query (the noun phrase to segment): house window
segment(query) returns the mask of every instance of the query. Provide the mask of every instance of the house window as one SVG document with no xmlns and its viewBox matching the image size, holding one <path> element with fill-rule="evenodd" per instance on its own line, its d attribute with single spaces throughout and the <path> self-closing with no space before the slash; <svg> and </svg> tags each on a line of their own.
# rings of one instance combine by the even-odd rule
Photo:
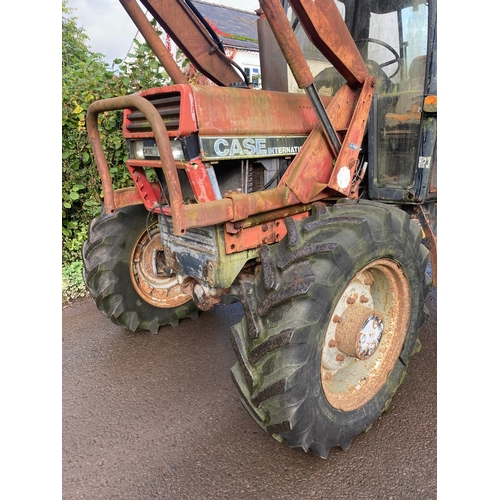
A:
<svg viewBox="0 0 500 500">
<path fill-rule="evenodd" d="M 248 66 L 244 66 L 244 71 L 248 79 L 253 83 L 254 87 L 254 89 L 260 89 L 261 87 L 261 79 L 260 70 L 258 67 Z"/>
</svg>

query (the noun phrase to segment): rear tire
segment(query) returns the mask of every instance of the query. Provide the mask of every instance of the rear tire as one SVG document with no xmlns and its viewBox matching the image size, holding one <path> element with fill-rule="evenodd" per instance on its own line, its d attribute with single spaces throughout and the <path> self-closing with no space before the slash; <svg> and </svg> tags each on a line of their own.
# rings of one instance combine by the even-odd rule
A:
<svg viewBox="0 0 500 500">
<path fill-rule="evenodd" d="M 149 220 L 147 210 L 141 205 L 126 207 L 108 215 L 104 213 L 90 223 L 88 239 L 83 248 L 84 279 L 88 289 L 98 308 L 115 324 L 124 326 L 132 331 L 147 330 L 155 334 L 162 325 L 177 325 L 182 318 L 197 318 L 198 311 L 190 296 L 183 294 L 174 276 L 169 276 L 161 266 L 160 256 L 162 251 L 157 219 L 155 215 L 150 214 Z"/>
<path fill-rule="evenodd" d="M 360 201 L 342 203 L 330 208 L 315 206 L 311 217 L 297 224 L 292 218 L 287 220 L 288 237 L 272 247 L 262 247 L 260 253 L 262 269 L 258 277 L 245 279 L 240 282 L 244 317 L 232 330 L 231 338 L 238 362 L 232 367 L 232 374 L 245 406 L 259 424 L 277 439 L 326 458 L 334 445 L 347 450 L 355 436 L 368 428 L 389 405 L 406 372 L 407 364 L 417 342 L 417 332 L 424 319 L 424 299 L 430 287 L 430 278 L 425 272 L 429 258 L 427 249 L 421 243 L 421 232 L 403 211 L 380 203 Z"/>
</svg>

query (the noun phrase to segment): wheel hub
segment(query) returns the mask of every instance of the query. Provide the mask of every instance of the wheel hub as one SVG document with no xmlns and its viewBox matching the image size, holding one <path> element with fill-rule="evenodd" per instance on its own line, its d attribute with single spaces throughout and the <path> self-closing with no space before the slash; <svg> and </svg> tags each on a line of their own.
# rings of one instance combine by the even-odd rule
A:
<svg viewBox="0 0 500 500">
<path fill-rule="evenodd" d="M 138 239 L 131 253 L 130 267 L 132 282 L 137 292 L 146 302 L 157 307 L 164 308 L 172 308 L 183 304 L 191 300 L 191 296 L 184 293 L 175 275 L 165 262 L 163 246 L 161 242 L 160 232 L 156 222 L 146 231 L 144 231 Z"/>
<path fill-rule="evenodd" d="M 341 317 L 341 320 L 338 325 L 335 337 L 337 341 L 338 350 L 347 355 L 361 360 L 366 359 L 372 355 L 378 347 L 383 331 L 383 314 L 371 308 L 358 303 L 347 306 Z"/>
<path fill-rule="evenodd" d="M 352 411 L 363 406 L 376 395 L 385 383 L 389 374 L 397 361 L 403 345 L 410 317 L 410 294 L 408 281 L 403 271 L 396 262 L 386 259 L 378 259 L 359 271 L 347 286 L 334 308 L 324 339 L 321 355 L 321 380 L 325 397 L 332 406 L 343 411 Z"/>
</svg>

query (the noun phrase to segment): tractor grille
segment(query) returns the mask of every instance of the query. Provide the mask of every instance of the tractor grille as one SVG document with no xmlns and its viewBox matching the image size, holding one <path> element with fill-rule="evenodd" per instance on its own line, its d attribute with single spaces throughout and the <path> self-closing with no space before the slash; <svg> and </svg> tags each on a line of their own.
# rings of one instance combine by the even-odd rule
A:
<svg viewBox="0 0 500 500">
<path fill-rule="evenodd" d="M 167 131 L 176 131 L 179 129 L 180 119 L 180 104 L 181 98 L 179 92 L 173 92 L 166 94 L 157 94 L 146 98 L 156 107 L 166 127 Z M 151 132 L 152 130 L 150 125 L 143 113 L 134 108 L 132 108 L 131 112 L 125 117 L 131 122 L 126 125 L 127 130 L 134 133 L 147 132 Z"/>
</svg>

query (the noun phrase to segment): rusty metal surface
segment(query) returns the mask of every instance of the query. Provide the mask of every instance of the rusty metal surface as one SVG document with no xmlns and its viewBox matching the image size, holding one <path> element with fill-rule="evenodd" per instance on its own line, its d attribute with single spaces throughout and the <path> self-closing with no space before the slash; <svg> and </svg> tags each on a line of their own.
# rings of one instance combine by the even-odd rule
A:
<svg viewBox="0 0 500 500">
<path fill-rule="evenodd" d="M 278 210 L 252 216 L 244 220 L 235 223 L 229 222 L 225 224 L 225 230 L 230 234 L 235 234 L 244 229 L 262 224 L 268 222 L 293 216 L 300 216 L 300 218 L 304 218 L 308 216 L 308 213 L 311 209 L 312 205 L 299 205 L 284 208 Z"/>
<path fill-rule="evenodd" d="M 97 126 L 97 117 L 100 112 L 117 109 L 134 108 L 140 111 L 149 123 L 157 143 L 160 157 L 161 167 L 165 176 L 170 200 L 169 209 L 172 215 L 175 234 L 184 234 L 186 229 L 242 220 L 249 216 L 264 213 L 301 203 L 308 203 L 328 196 L 331 192 L 327 187 L 332 174 L 332 153 L 324 139 L 321 127 L 317 124 L 276 189 L 247 194 L 230 193 L 223 199 L 200 204 L 184 205 L 176 164 L 173 158 L 168 132 L 158 111 L 150 101 L 138 94 L 94 102 L 89 108 L 87 116 L 87 129 L 103 184 L 106 213 L 112 213 L 116 208 L 109 171 L 102 149 Z M 245 117 L 251 116 L 254 111 L 245 107 L 263 96 L 268 102 L 277 103 L 278 109 L 267 106 L 260 108 L 272 117 L 267 122 L 270 131 L 277 124 L 285 124 L 280 131 L 287 128 L 287 124 L 297 122 L 301 124 L 298 128 L 308 126 L 308 122 L 297 117 L 304 118 L 308 110 L 300 107 L 301 100 L 289 95 L 285 96 L 281 93 L 244 91 L 237 89 L 219 89 L 212 87 L 179 86 L 172 86 L 177 91 L 181 88 L 192 89 L 195 99 L 196 115 L 202 128 L 204 119 L 208 116 L 214 116 L 212 103 L 217 103 L 221 113 L 230 102 L 240 107 L 236 116 Z M 328 113 L 336 129 L 340 130 L 349 126 L 355 106 L 357 92 L 345 84 L 328 104 Z M 148 208 L 161 214 L 161 207 L 154 208 L 158 194 L 148 186 L 146 177 L 137 168 L 138 186 Z M 348 132 L 352 131 L 354 139 L 359 135 L 365 124 L 362 118 L 359 125 L 349 128 Z M 222 130 L 228 132 L 236 123 L 222 121 Z M 291 117 L 295 116 L 296 120 L 290 120 L 279 112 L 287 108 Z M 228 110 L 227 117 L 236 115 Z M 309 118 L 314 114 L 309 106 Z M 359 150 L 349 154 L 357 156 Z M 255 122 L 256 131 L 259 124 Z"/>
<path fill-rule="evenodd" d="M 437 195 L 438 186 L 437 185 L 437 144 L 436 144 L 431 167 L 430 183 L 429 188 L 429 193 L 431 193 L 435 195 Z"/>
<path fill-rule="evenodd" d="M 312 42 L 350 84 L 356 87 L 362 86 L 368 75 L 368 71 L 364 62 L 340 13 L 333 0 L 288 0 L 291 6 L 305 31 Z"/>
<path fill-rule="evenodd" d="M 407 382 L 399 388 L 390 411 L 377 419 L 371 430 L 358 436 L 348 451 L 333 450 L 327 460 L 287 448 L 260 429 L 242 406 L 229 374 L 235 359 L 229 336 L 230 327 L 242 318 L 242 305 L 219 306 L 195 320 L 183 320 L 178 327 L 162 327 L 157 335 L 131 333 L 112 323 L 98 310 L 90 299 L 84 299 L 62 309 L 62 346 L 53 348 L 61 351 L 62 388 L 53 398 L 62 408 L 60 416 L 62 432 L 54 432 L 54 459 L 50 468 L 42 466 L 42 471 L 54 479 L 54 498 L 65 500 L 332 500 L 430 500 L 438 498 L 437 488 L 437 291 L 433 289 L 425 302 L 431 314 L 419 333 L 422 344 L 421 352 L 410 359 Z M 459 463 L 452 460 L 454 466 L 450 471 L 440 470 L 439 486 L 444 496 L 452 490 L 459 499 L 464 485 L 451 474 Z M 484 473 L 479 484 L 473 473 L 469 491 L 471 499 L 480 492 L 485 499 L 493 486 Z M 453 431 L 440 429 L 440 439 L 450 442 Z M 31 482 L 32 498 L 39 496 L 40 484 Z M 17 450 L 21 434 L 15 435 L 10 449 Z M 450 455 L 440 448 L 440 459 L 448 463 Z M 452 408 L 445 410 L 443 401 L 439 409 L 452 417 Z M 486 460 L 486 447 L 478 454 Z M 475 448 L 468 454 L 477 458 L 478 452 Z M 11 487 L 24 491 L 17 482 Z M 23 478 L 27 472 L 20 470 L 18 476 Z"/>
<path fill-rule="evenodd" d="M 229 221 L 234 222 L 246 219 L 249 216 L 261 214 L 300 204 L 301 202 L 289 188 L 285 186 L 280 186 L 274 189 L 266 191 L 255 192 L 247 194 L 239 193 L 228 193 L 225 198 L 207 203 L 186 205 L 183 207 L 181 224 L 186 228 L 202 227 L 208 225 L 222 224 Z M 315 201 L 326 197 L 327 193 L 322 193 L 316 197 L 312 196 L 310 201 Z"/>
<path fill-rule="evenodd" d="M 113 191 L 113 197 L 115 209 L 122 208 L 126 206 L 143 204 L 143 199 L 139 192 L 137 191 L 136 187 L 125 188 L 117 189 Z M 156 183 L 152 183 L 153 189 L 160 191 L 160 186 Z"/>
<path fill-rule="evenodd" d="M 136 166 L 139 162 L 132 160 L 127 160 L 126 165 L 129 172 L 139 194 L 145 206 L 148 210 L 152 210 L 154 207 L 159 205 L 161 201 L 161 189 L 160 185 L 149 181 L 146 175 L 145 170 L 142 166 Z M 115 201 L 115 209 L 119 208 Z"/>
<path fill-rule="evenodd" d="M 161 166 L 166 179 L 170 200 L 170 207 L 174 224 L 174 233 L 183 234 L 188 228 L 199 227 L 244 219 L 249 216 L 279 209 L 300 203 L 296 195 L 285 186 L 266 191 L 247 194 L 232 193 L 225 199 L 197 205 L 184 205 L 176 164 L 173 158 L 169 137 L 160 115 L 152 103 L 137 94 L 93 102 L 89 109 L 87 115 L 87 130 L 103 185 L 105 206 L 107 213 L 113 213 L 116 209 L 111 179 L 108 166 L 103 152 L 97 125 L 97 118 L 100 112 L 119 109 L 135 108 L 141 111 L 150 124 L 158 146 L 160 157 Z M 321 190 L 311 193 L 307 201 L 313 201 Z M 154 192 L 148 194 L 151 204 Z M 140 176 L 140 182 L 144 183 L 145 176 Z M 161 209 L 156 207 L 155 212 L 161 213 Z M 238 89 L 221 89 L 229 91 Z M 318 197 L 325 197 L 326 193 Z"/>
<path fill-rule="evenodd" d="M 253 91 L 231 88 L 212 87 L 193 84 L 192 89 L 194 107 L 200 136 L 217 136 L 221 137 L 236 136 L 301 135 L 308 134 L 317 124 L 318 120 L 308 98 L 304 95 L 267 91 Z M 323 104 L 328 105 L 333 98 L 323 96 Z"/>
<path fill-rule="evenodd" d="M 323 134 L 322 127 L 318 123 L 309 136 L 280 181 L 280 185 L 287 185 L 303 203 L 308 203 L 314 197 L 328 188 L 328 184 L 332 175 L 334 157 Z M 349 127 L 360 92 L 345 84 L 335 95 L 328 105 L 326 110 L 334 128 L 343 136 Z M 344 196 L 344 193 L 336 193 Z"/>
<path fill-rule="evenodd" d="M 216 197 L 205 166 L 199 158 L 197 158 L 183 164 L 185 170 L 196 199 L 199 203 L 203 203 L 216 200 Z"/>
<path fill-rule="evenodd" d="M 258 248 L 263 245 L 276 243 L 282 239 L 287 233 L 287 228 L 283 218 L 277 218 L 276 212 L 273 212 L 269 220 L 258 224 L 254 223 L 261 217 L 255 217 L 252 224 L 248 223 L 250 219 L 241 222 L 238 230 L 234 228 L 240 223 L 227 223 L 225 233 L 224 231 L 225 249 L 226 254 L 232 254 L 246 250 Z M 296 210 L 303 213 L 292 214 L 294 206 L 289 211 L 292 218 L 299 220 L 307 217 L 307 212 L 303 212 L 304 208 L 302 205 Z M 287 212 L 283 209 L 282 214 Z"/>
<path fill-rule="evenodd" d="M 367 123 L 375 87 L 376 79 L 373 77 L 367 77 L 365 81 L 359 97 L 346 134 L 330 179 L 328 183 L 329 187 L 349 197 L 354 198 L 358 196 L 358 186 L 352 185 L 358 163 L 359 155 Z"/>
<path fill-rule="evenodd" d="M 170 196 L 172 212 L 178 214 L 182 212 L 182 194 L 169 139 L 160 115 L 153 105 L 143 97 L 136 95 L 130 95 L 96 101 L 89 106 L 86 119 L 87 131 L 96 161 L 103 186 L 105 208 L 107 213 L 113 213 L 116 209 L 114 201 L 112 182 L 100 139 L 97 121 L 98 116 L 101 112 L 128 108 L 133 107 L 142 111 L 150 123 L 155 135 L 162 164 L 162 169 L 165 176 Z M 174 229 L 181 231 L 178 218 L 174 223 Z"/>
<path fill-rule="evenodd" d="M 199 71 L 218 85 L 228 86 L 234 83 L 246 84 L 242 74 L 236 70 L 227 56 L 222 52 L 198 18 L 194 15 L 185 2 L 178 0 L 140 0 L 165 31 L 169 34 L 176 44 Z"/>
<path fill-rule="evenodd" d="M 277 220 L 252 227 L 246 228 L 234 235 L 225 233 L 225 243 L 226 253 L 230 254 L 240 252 L 240 251 L 259 247 L 264 244 L 273 244 L 281 239 L 286 231 L 283 220 Z"/>
<path fill-rule="evenodd" d="M 148 89 L 140 92 L 140 96 L 151 102 L 160 113 L 160 116 L 166 112 L 170 121 L 165 120 L 164 123 L 170 137 L 174 138 L 191 134 L 197 132 L 196 112 L 194 108 L 192 93 L 194 88 L 190 85 L 180 84 Z M 147 118 L 140 110 L 125 109 L 124 114 L 123 135 L 126 139 L 141 138 L 153 138 L 154 134 Z M 134 132 L 128 129 L 133 121 L 139 123 L 139 130 Z M 175 101 L 169 105 L 164 102 L 165 100 Z M 175 124 L 171 125 L 172 118 L 175 118 Z M 172 110 L 176 114 L 172 117 Z"/>
<path fill-rule="evenodd" d="M 233 193 L 222 200 L 216 200 L 209 203 L 188 205 L 183 204 L 181 187 L 167 132 L 160 115 L 152 103 L 139 94 L 97 101 L 90 106 L 87 116 L 87 129 L 103 184 L 105 205 L 107 213 L 111 213 L 116 209 L 109 170 L 104 157 L 97 127 L 97 117 L 100 112 L 117 109 L 134 108 L 139 110 L 149 122 L 157 143 L 160 155 L 161 167 L 165 175 L 170 199 L 170 210 L 173 218 L 175 234 L 183 234 L 187 229 L 245 219 L 249 216 L 271 211 L 297 204 L 301 201 L 306 203 L 326 197 L 329 193 L 325 189 L 331 174 L 331 155 L 327 147 L 321 150 L 321 145 L 324 141 L 317 125 L 314 136 L 315 141 L 306 148 L 311 154 L 311 158 L 296 168 L 288 169 L 293 173 L 306 175 L 292 185 L 292 190 L 283 185 L 271 190 L 247 194 Z M 249 92 L 236 89 L 216 89 L 216 92 L 208 92 L 208 88 L 193 87 L 194 95 L 206 97 L 202 106 L 198 100 L 199 107 L 207 112 L 212 98 L 221 104 L 233 102 L 243 103 L 245 95 L 266 95 L 265 92 Z M 332 114 L 342 108 L 344 113 L 335 113 L 335 124 L 347 125 L 355 103 L 349 101 L 349 90 L 345 85 L 331 101 L 328 108 Z M 295 111 L 302 119 L 306 111 L 298 104 L 302 101 L 292 96 L 283 97 L 281 93 L 267 93 L 266 99 L 272 102 L 277 102 L 280 108 L 290 106 L 289 112 Z M 148 209 L 155 203 L 153 190 L 145 187 L 145 176 L 139 176 L 143 185 L 142 189 L 149 196 Z M 276 123 L 290 124 L 293 120 L 283 120 L 283 116 L 273 114 L 269 127 Z M 229 99 L 220 101 L 215 98 L 222 93 L 231 96 L 238 96 L 238 100 Z M 312 160 L 316 160 L 320 167 L 316 164 L 308 170 L 308 162 Z M 296 189 L 302 193 L 302 201 L 295 194 Z M 307 128 L 307 121 L 297 120 Z M 249 116 L 240 110 L 238 116 Z M 161 213 L 161 208 L 153 208 L 157 213 Z M 265 106 L 266 111 L 276 111 Z M 309 117 L 313 115 L 309 106 Z M 316 145 L 321 152 L 315 151 Z M 173 86 L 177 89 L 184 86 Z M 342 101 L 347 97 L 348 102 Z"/>
</svg>

